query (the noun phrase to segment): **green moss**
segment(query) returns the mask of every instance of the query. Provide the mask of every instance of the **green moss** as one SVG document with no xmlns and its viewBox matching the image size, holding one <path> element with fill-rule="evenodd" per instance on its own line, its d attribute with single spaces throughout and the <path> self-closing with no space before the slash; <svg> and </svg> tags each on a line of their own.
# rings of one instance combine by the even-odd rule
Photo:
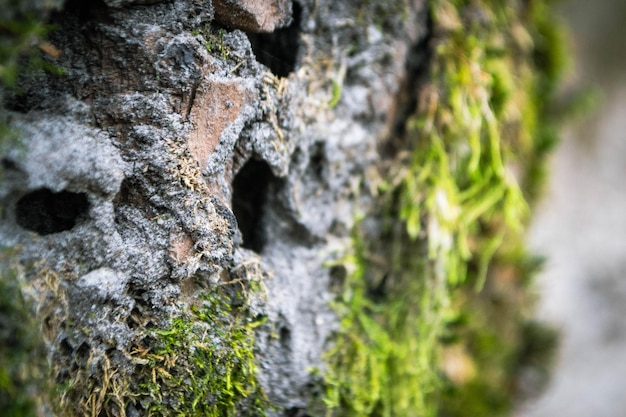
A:
<svg viewBox="0 0 626 417">
<path fill-rule="evenodd" d="M 57 415 L 81 415 L 97 417 L 127 415 L 130 410 L 145 416 L 265 416 L 270 405 L 256 379 L 256 364 L 254 356 L 254 329 L 262 324 L 263 320 L 252 316 L 248 306 L 248 294 L 259 291 L 258 282 L 235 289 L 233 285 L 218 286 L 204 292 L 187 307 L 182 306 L 181 314 L 171 318 L 165 326 L 146 330 L 124 354 L 126 360 L 119 356 L 122 350 L 90 351 L 82 366 L 72 372 L 68 381 L 58 389 Z"/>
<path fill-rule="evenodd" d="M 340 261 L 349 268 L 350 274 L 340 298 L 334 304 L 335 310 L 342 319 L 341 328 L 337 335 L 334 347 L 328 351 L 326 359 L 329 367 L 325 374 L 327 415 L 356 416 L 408 416 L 433 415 L 433 405 L 429 398 L 438 385 L 437 371 L 432 365 L 436 358 L 439 329 L 442 325 L 443 316 L 438 314 L 446 305 L 445 283 L 439 280 L 422 279 L 432 267 L 426 260 L 424 242 L 410 242 L 406 245 L 394 247 L 391 251 L 396 260 L 385 282 L 381 282 L 374 288 L 368 275 L 368 252 L 357 233 L 355 240 L 357 250 L 347 258 Z"/>
<path fill-rule="evenodd" d="M 555 335 L 549 329 L 528 333 L 532 321 L 528 319 L 533 300 L 528 290 L 537 264 L 523 251 L 523 229 L 528 219 L 529 207 L 540 191 L 545 157 L 557 141 L 557 119 L 551 111 L 556 86 L 566 62 L 562 30 L 552 13 L 548 1 L 431 0 L 429 4 L 432 20 L 430 82 L 422 86 L 416 113 L 408 119 L 405 141 L 410 152 L 396 162 L 404 168 L 389 173 L 380 196 L 384 210 L 371 215 L 384 217 L 385 229 L 381 236 L 370 236 L 357 227 L 353 239 L 353 251 L 342 261 L 350 271 L 344 291 L 334 307 L 343 321 L 327 360 L 329 366 L 325 376 L 328 414 L 355 416 L 482 416 L 506 414 L 522 390 L 516 381 L 523 369 L 546 365 L 555 346 Z M 521 353 L 541 338 L 532 350 L 539 362 Z"/>
<path fill-rule="evenodd" d="M 219 29 L 216 35 L 214 34 L 208 36 L 205 46 L 209 53 L 216 53 L 223 59 L 227 59 L 230 55 L 230 50 L 224 43 L 224 38 L 225 32 L 223 29 Z"/>
<path fill-rule="evenodd" d="M 62 75 L 65 71 L 52 62 L 59 53 L 55 46 L 46 41 L 48 33 L 56 27 L 46 23 L 46 12 L 41 12 L 37 15 L 32 12 L 21 11 L 19 4 L 12 4 L 10 0 L 7 4 L 2 4 L 2 8 L 6 8 L 6 17 L 0 18 L 0 87 L 16 88 L 19 76 L 25 73 L 42 69 L 53 74 Z"/>
<path fill-rule="evenodd" d="M 18 20 L 0 20 L 0 81 L 4 86 L 14 87 L 21 69 L 23 69 L 23 64 L 24 58 L 32 65 L 41 62 L 36 49 L 49 29 L 46 25 L 36 18 L 28 16 Z"/>
<path fill-rule="evenodd" d="M 231 52 L 230 47 L 225 44 L 225 37 L 226 31 L 221 28 L 217 30 L 213 29 L 210 25 L 205 25 L 202 30 L 195 30 L 191 33 L 195 36 L 201 35 L 204 39 L 204 45 L 207 51 L 211 54 L 216 54 L 224 60 L 231 56 Z"/>
<path fill-rule="evenodd" d="M 143 390 L 135 395 L 149 399 L 148 413 L 153 416 L 183 415 L 188 416 L 232 416 L 239 415 L 264 416 L 269 404 L 256 380 L 256 366 L 253 353 L 254 345 L 254 329 L 264 321 L 248 317 L 244 305 L 235 306 L 217 292 L 203 294 L 199 306 L 193 306 L 187 315 L 175 318 L 167 328 L 153 331 L 152 351 L 144 357 L 148 364 L 138 373 L 144 376 L 139 385 Z M 238 298 L 242 301 L 242 294 L 236 294 Z"/>
</svg>

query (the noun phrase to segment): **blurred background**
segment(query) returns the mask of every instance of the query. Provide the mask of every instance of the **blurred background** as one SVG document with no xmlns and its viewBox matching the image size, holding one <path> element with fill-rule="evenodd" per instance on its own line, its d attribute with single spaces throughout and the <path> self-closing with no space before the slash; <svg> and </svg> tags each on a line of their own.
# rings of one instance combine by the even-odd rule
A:
<svg viewBox="0 0 626 417">
<path fill-rule="evenodd" d="M 560 329 L 562 336 L 560 352 L 550 385 L 541 397 L 524 405 L 518 410 L 517 417 L 591 416 L 614 417 L 626 415 L 626 0 L 565 0 L 559 6 L 571 33 L 571 42 L 574 53 L 573 68 L 567 82 L 571 89 L 590 87 L 600 94 L 598 103 L 586 117 L 569 123 L 564 130 L 561 144 L 551 160 L 550 177 L 545 196 L 537 208 L 529 236 L 531 250 L 548 258 L 543 273 L 536 277 L 541 297 L 537 316 Z"/>
</svg>

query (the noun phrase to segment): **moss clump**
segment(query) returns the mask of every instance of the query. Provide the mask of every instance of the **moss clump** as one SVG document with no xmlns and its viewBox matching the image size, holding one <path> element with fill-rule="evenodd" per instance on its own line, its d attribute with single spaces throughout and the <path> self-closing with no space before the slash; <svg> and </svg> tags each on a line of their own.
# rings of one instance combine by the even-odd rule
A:
<svg viewBox="0 0 626 417">
<path fill-rule="evenodd" d="M 225 38 L 226 32 L 223 28 L 214 29 L 209 25 L 205 25 L 202 30 L 195 30 L 191 33 L 195 36 L 202 36 L 204 46 L 209 54 L 216 54 L 224 60 L 228 59 L 231 55 L 231 50 L 229 46 L 227 46 Z"/>
<path fill-rule="evenodd" d="M 183 415 L 188 416 L 212 416 L 216 417 L 242 415 L 264 416 L 269 404 L 256 380 L 256 366 L 253 353 L 254 345 L 254 329 L 264 322 L 248 316 L 245 304 L 236 304 L 245 300 L 241 293 L 234 294 L 235 298 L 228 301 L 219 292 L 203 293 L 198 306 L 192 306 L 186 315 L 173 319 L 169 327 L 152 332 L 151 351 L 142 358 L 146 362 L 139 374 L 144 376 L 139 382 L 142 391 L 136 393 L 140 402 L 148 400 L 147 412 L 153 416 Z"/>
<path fill-rule="evenodd" d="M 334 306 L 342 321 L 334 346 L 327 353 L 328 368 L 325 374 L 326 396 L 325 400 L 329 415 L 354 416 L 414 416 L 433 415 L 435 409 L 430 397 L 438 385 L 437 369 L 433 365 L 436 358 L 439 334 L 443 325 L 444 316 L 440 313 L 447 303 L 446 283 L 438 279 L 420 279 L 428 274 L 432 267 L 427 258 L 426 248 L 423 241 L 407 241 L 401 245 L 399 239 L 387 250 L 377 247 L 375 252 L 394 257 L 386 276 L 376 282 L 374 278 L 372 260 L 373 248 L 364 246 L 358 227 L 354 237 L 356 251 L 340 261 L 348 268 L 349 275 L 344 289 Z M 403 231 L 396 229 L 388 232 L 387 238 L 391 240 L 395 232 L 407 237 Z"/>
<path fill-rule="evenodd" d="M 420 89 L 417 112 L 408 120 L 404 141 L 409 152 L 401 153 L 381 190 L 383 230 L 377 237 L 357 229 L 353 238 L 354 251 L 343 261 L 352 270 L 336 308 L 343 322 L 334 346 L 328 353 L 329 368 L 325 376 L 329 414 L 352 416 L 420 416 L 505 415 L 520 392 L 517 381 L 523 367 L 542 367 L 555 343 L 554 332 L 533 325 L 527 316 L 533 300 L 528 291 L 535 265 L 523 250 L 523 229 L 532 203 L 540 191 L 544 159 L 556 141 L 555 115 L 550 111 L 556 86 L 565 62 L 562 30 L 552 14 L 548 0 L 526 2 L 485 0 L 430 0 L 429 5 L 432 19 L 430 81 Z"/>
<path fill-rule="evenodd" d="M 112 416 L 141 415 L 152 416 L 264 416 L 269 407 L 269 403 L 257 381 L 254 354 L 254 329 L 264 321 L 252 315 L 248 303 L 248 294 L 260 291 L 258 283 L 251 281 L 244 286 L 242 281 L 238 291 L 234 285 L 221 285 L 205 290 L 188 305 L 182 305 L 179 314 L 157 328 L 141 330 L 132 346 L 127 349 L 120 346 L 102 351 L 97 345 L 78 349 L 71 355 L 77 359 L 81 349 L 90 351 L 83 354 L 82 366 L 78 368 L 73 363 L 71 374 L 65 376 L 66 382 L 58 388 L 60 401 L 56 405 L 57 415 Z M 57 379 L 63 379 L 63 370 L 58 370 Z"/>
</svg>

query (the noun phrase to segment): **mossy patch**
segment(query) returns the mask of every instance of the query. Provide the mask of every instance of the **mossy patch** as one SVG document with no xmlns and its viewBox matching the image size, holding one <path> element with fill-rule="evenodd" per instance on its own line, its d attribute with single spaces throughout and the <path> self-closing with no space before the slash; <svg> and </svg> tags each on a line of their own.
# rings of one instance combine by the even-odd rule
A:
<svg viewBox="0 0 626 417">
<path fill-rule="evenodd" d="M 541 190 L 545 157 L 557 141 L 556 119 L 551 109 L 558 80 L 566 62 L 562 28 L 551 11 L 550 2 L 431 0 L 429 4 L 432 23 L 429 81 L 419 89 L 417 112 L 406 121 L 405 152 L 401 152 L 380 188 L 381 212 L 370 214 L 383 217 L 382 231 L 376 236 L 361 226 L 355 229 L 352 252 L 342 261 L 351 272 L 335 308 L 343 323 L 327 356 L 329 368 L 325 376 L 329 415 L 364 416 L 504 415 L 520 395 L 519 378 L 525 366 L 543 369 L 555 344 L 554 332 L 537 325 L 528 318 L 533 299 L 529 288 L 537 263 L 523 251 L 523 229 L 528 220 L 529 208 Z"/>
<path fill-rule="evenodd" d="M 263 323 L 263 319 L 252 315 L 248 302 L 250 296 L 258 296 L 259 282 L 246 285 L 239 281 L 235 284 L 227 284 L 204 290 L 189 306 L 181 305 L 180 313 L 166 321 L 165 325 L 142 330 L 128 350 L 111 349 L 100 352 L 93 348 L 82 356 L 87 357 L 82 367 L 71 372 L 70 378 L 59 388 L 61 401 L 57 403 L 57 414 L 62 415 L 111 416 L 139 415 L 156 416 L 264 416 L 270 405 L 256 379 L 256 362 L 254 356 L 254 329 Z"/>
<path fill-rule="evenodd" d="M 349 272 L 345 287 L 333 307 L 341 318 L 341 328 L 336 336 L 335 344 L 327 353 L 326 359 L 329 367 L 325 374 L 326 396 L 325 401 L 329 415 L 354 416 L 389 416 L 432 415 L 434 408 L 429 398 L 438 385 L 437 371 L 433 364 L 436 358 L 439 335 L 444 318 L 441 312 L 447 302 L 445 281 L 434 279 L 423 279 L 433 266 L 426 259 L 426 248 L 423 241 L 406 241 L 407 245 L 393 245 L 384 255 L 395 257 L 392 267 L 378 282 L 374 282 L 372 263 L 374 257 L 370 247 L 365 248 L 358 233 L 354 235 L 355 251 L 340 262 L 346 266 Z M 399 229 L 388 231 L 393 234 Z"/>
<path fill-rule="evenodd" d="M 214 29 L 210 25 L 206 25 L 202 30 L 196 30 L 191 33 L 195 36 L 203 36 L 203 43 L 206 49 L 210 54 L 214 54 L 225 60 L 229 58 L 231 54 L 231 49 L 225 44 L 225 36 L 226 32 L 224 28 Z"/>
<path fill-rule="evenodd" d="M 0 20 L 0 85 L 15 88 L 18 77 L 22 71 L 42 68 L 56 73 L 61 71 L 49 62 L 43 59 L 43 55 L 56 56 L 59 52 L 53 45 L 45 41 L 46 35 L 53 27 L 44 23 L 41 18 L 28 15 L 11 20 Z"/>
<path fill-rule="evenodd" d="M 256 380 L 256 365 L 254 357 L 254 329 L 262 324 L 264 320 L 249 317 L 245 311 L 244 296 L 240 293 L 233 293 L 234 297 L 227 301 L 219 292 L 203 293 L 198 306 L 192 306 L 186 315 L 176 318 L 165 329 L 153 331 L 150 351 L 143 359 L 146 363 L 138 374 L 143 376 L 139 382 L 141 392 L 135 393 L 140 397 L 149 398 L 151 404 L 146 408 L 149 414 L 155 416 L 184 415 L 189 416 L 232 416 L 239 415 L 264 416 L 269 404 Z"/>
</svg>

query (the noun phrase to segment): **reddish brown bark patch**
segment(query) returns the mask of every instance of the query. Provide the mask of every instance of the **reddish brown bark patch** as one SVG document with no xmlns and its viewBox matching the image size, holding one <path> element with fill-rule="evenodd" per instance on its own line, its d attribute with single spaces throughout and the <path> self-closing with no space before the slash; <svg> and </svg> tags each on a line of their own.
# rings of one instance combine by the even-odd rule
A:
<svg viewBox="0 0 626 417">
<path fill-rule="evenodd" d="M 291 22 L 292 4 L 291 0 L 214 0 L 215 17 L 220 23 L 248 32 L 259 33 L 263 32 L 268 33 L 273 31 L 277 28 L 285 26 Z"/>
<path fill-rule="evenodd" d="M 249 99 L 246 89 L 237 82 L 227 80 L 220 82 L 213 81 L 198 89 L 189 116 L 193 129 L 189 136 L 188 145 L 191 153 L 201 167 L 205 166 L 208 158 L 218 144 L 221 133 L 238 118 L 242 107 Z"/>
</svg>

